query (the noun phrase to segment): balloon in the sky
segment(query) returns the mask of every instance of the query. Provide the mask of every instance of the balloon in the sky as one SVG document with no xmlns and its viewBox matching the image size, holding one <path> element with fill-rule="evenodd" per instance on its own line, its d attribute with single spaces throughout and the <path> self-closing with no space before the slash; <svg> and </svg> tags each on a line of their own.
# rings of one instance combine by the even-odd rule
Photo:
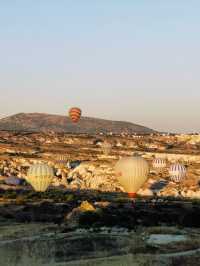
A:
<svg viewBox="0 0 200 266">
<path fill-rule="evenodd" d="M 75 123 L 76 123 L 80 120 L 82 112 L 80 108 L 74 107 L 70 109 L 69 112 L 69 116 L 72 122 Z"/>
<path fill-rule="evenodd" d="M 54 176 L 54 173 L 53 168 L 45 164 L 34 164 L 36 165 L 32 165 L 29 169 L 26 180 L 31 184 L 35 191 L 42 192 L 46 191 L 52 180 Z"/>
<path fill-rule="evenodd" d="M 167 164 L 165 159 L 159 158 L 157 158 L 153 160 L 153 167 L 156 169 L 161 169 L 165 168 Z"/>
<path fill-rule="evenodd" d="M 55 163 L 60 166 L 63 167 L 67 165 L 68 161 L 68 156 L 66 155 L 57 155 L 56 158 Z"/>
<path fill-rule="evenodd" d="M 174 182 L 180 182 L 185 178 L 187 171 L 184 165 L 180 164 L 181 163 L 178 163 L 171 165 L 169 171 L 170 177 L 171 175 L 170 180 L 172 180 Z"/>
<path fill-rule="evenodd" d="M 116 175 L 119 181 L 129 195 L 131 197 L 135 197 L 137 192 L 145 182 L 147 180 L 149 171 L 149 167 L 147 161 L 141 157 L 137 156 L 132 156 L 134 157 L 125 157 L 119 160 L 116 165 L 115 168 Z"/>
<path fill-rule="evenodd" d="M 106 142 L 106 141 L 102 143 L 101 147 L 103 154 L 107 156 L 108 155 L 109 155 L 112 149 L 112 144 L 108 142 Z"/>
</svg>

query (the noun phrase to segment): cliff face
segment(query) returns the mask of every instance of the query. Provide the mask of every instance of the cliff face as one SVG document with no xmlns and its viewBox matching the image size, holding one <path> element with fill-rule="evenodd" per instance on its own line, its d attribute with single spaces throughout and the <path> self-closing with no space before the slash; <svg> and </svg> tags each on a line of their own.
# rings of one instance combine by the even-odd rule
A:
<svg viewBox="0 0 200 266">
<path fill-rule="evenodd" d="M 24 114 L 26 113 L 20 113 L 0 120 L 0 130 L 23 131 L 29 131 L 44 132 L 51 131 L 71 133 L 86 133 L 93 134 L 101 132 L 103 133 L 112 132 L 115 134 L 119 134 L 125 132 L 130 134 L 137 133 L 151 133 L 155 132 L 152 129 L 142 126 L 127 122 L 106 120 L 102 119 L 83 117 L 78 124 L 73 124 L 68 117 L 63 116 L 46 114 L 36 113 Z"/>
</svg>

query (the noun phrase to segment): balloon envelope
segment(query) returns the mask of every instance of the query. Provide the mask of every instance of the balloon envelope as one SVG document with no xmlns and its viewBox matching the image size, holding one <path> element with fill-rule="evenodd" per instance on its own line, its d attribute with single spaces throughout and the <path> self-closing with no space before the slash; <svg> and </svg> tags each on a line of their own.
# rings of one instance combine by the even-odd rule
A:
<svg viewBox="0 0 200 266">
<path fill-rule="evenodd" d="M 169 173 L 171 177 L 169 178 L 174 182 L 180 182 L 185 178 L 187 171 L 184 165 L 183 165 L 179 163 L 175 164 L 174 164 L 170 166 Z"/>
<path fill-rule="evenodd" d="M 65 155 L 57 155 L 56 158 L 55 162 L 58 166 L 63 167 L 65 167 L 67 165 L 69 157 Z"/>
<path fill-rule="evenodd" d="M 46 191 L 52 180 L 54 176 L 54 172 L 52 168 L 49 166 L 45 164 L 34 164 L 36 165 L 32 165 L 29 169 L 26 180 L 31 184 L 35 191 L 42 192 Z"/>
<path fill-rule="evenodd" d="M 72 107 L 69 111 L 69 116 L 72 122 L 75 123 L 76 123 L 80 120 L 82 112 L 80 108 L 76 107 Z"/>
<path fill-rule="evenodd" d="M 171 176 L 170 179 L 172 182 L 179 183 L 184 179 L 184 176 L 180 176 L 182 175 L 178 176 Z"/>
<path fill-rule="evenodd" d="M 137 156 L 133 157 L 125 157 L 119 160 L 116 165 L 115 168 L 116 175 L 119 181 L 122 185 L 127 193 L 130 195 L 135 195 L 136 193 L 141 187 L 145 182 L 147 179 L 149 171 L 149 167 L 147 161 L 141 157 Z"/>
<path fill-rule="evenodd" d="M 156 170 L 157 169 L 165 168 L 167 164 L 166 165 L 166 160 L 161 158 L 157 158 L 156 159 L 155 158 L 153 162 L 153 166 Z"/>
</svg>

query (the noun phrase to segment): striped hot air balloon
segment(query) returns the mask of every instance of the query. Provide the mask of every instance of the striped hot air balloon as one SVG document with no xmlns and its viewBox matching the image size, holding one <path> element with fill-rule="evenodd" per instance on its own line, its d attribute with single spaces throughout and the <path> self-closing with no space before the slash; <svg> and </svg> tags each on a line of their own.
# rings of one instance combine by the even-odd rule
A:
<svg viewBox="0 0 200 266">
<path fill-rule="evenodd" d="M 57 155 L 56 158 L 55 163 L 59 166 L 63 167 L 67 165 L 68 161 L 68 156 L 64 155 Z"/>
<path fill-rule="evenodd" d="M 35 191 L 42 192 L 46 191 L 52 180 L 54 176 L 54 172 L 52 168 L 52 167 L 49 166 L 45 164 L 35 164 L 30 167 L 26 178 L 27 182 L 31 184 Z"/>
<path fill-rule="evenodd" d="M 170 180 L 172 180 L 174 182 L 178 182 L 182 181 L 185 177 L 187 172 L 185 166 L 179 163 L 175 164 L 174 164 L 170 166 L 169 173 L 171 177 L 170 176 Z"/>
<path fill-rule="evenodd" d="M 75 123 L 76 123 L 80 120 L 82 112 L 80 108 L 74 107 L 70 109 L 69 112 L 69 116 L 72 122 Z"/>
<path fill-rule="evenodd" d="M 175 183 L 180 183 L 184 178 L 184 177 L 180 175 L 181 176 L 172 176 L 170 177 L 170 181 L 174 182 Z"/>
<path fill-rule="evenodd" d="M 134 157 L 125 157 L 119 160 L 116 165 L 115 168 L 116 175 L 119 181 L 129 195 L 129 197 L 135 197 L 137 192 L 145 182 L 147 180 L 149 171 L 149 167 L 147 161 L 141 157 L 137 156 L 132 156 Z"/>
<path fill-rule="evenodd" d="M 161 158 L 156 158 L 154 159 L 152 164 L 155 169 L 161 169 L 165 168 L 167 164 L 166 165 L 166 160 Z"/>
</svg>

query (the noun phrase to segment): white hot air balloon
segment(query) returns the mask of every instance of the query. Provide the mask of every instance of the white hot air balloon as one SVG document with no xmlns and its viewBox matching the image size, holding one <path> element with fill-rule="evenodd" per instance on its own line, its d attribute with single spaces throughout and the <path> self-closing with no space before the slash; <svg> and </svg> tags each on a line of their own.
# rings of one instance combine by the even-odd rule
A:
<svg viewBox="0 0 200 266">
<path fill-rule="evenodd" d="M 45 164 L 34 164 L 29 168 L 26 180 L 27 180 L 27 182 L 31 184 L 35 191 L 39 192 L 43 192 L 47 190 L 48 187 L 52 181 L 54 176 L 54 173 L 53 168 Z"/>
<path fill-rule="evenodd" d="M 129 195 L 129 197 L 135 197 L 137 192 L 145 182 L 147 180 L 149 171 L 149 167 L 147 161 L 141 157 L 137 156 L 132 156 L 134 157 L 125 157 L 120 159 L 117 163 L 115 167 L 115 169 L 116 175 L 119 181 Z"/>
<path fill-rule="evenodd" d="M 153 164 L 153 168 L 155 168 L 155 169 L 160 171 L 160 170 L 164 169 L 167 165 L 166 160 L 161 158 L 155 158 L 153 161 L 152 166 Z"/>
<path fill-rule="evenodd" d="M 182 181 L 185 178 L 187 171 L 184 165 L 180 164 L 181 163 L 178 163 L 171 165 L 169 171 L 170 176 L 170 180 L 174 182 L 178 182 L 177 183 Z"/>
<path fill-rule="evenodd" d="M 112 149 L 112 147 L 111 143 L 105 141 L 104 143 L 103 141 L 101 148 L 103 152 L 104 155 L 108 156 L 110 153 Z"/>
</svg>

